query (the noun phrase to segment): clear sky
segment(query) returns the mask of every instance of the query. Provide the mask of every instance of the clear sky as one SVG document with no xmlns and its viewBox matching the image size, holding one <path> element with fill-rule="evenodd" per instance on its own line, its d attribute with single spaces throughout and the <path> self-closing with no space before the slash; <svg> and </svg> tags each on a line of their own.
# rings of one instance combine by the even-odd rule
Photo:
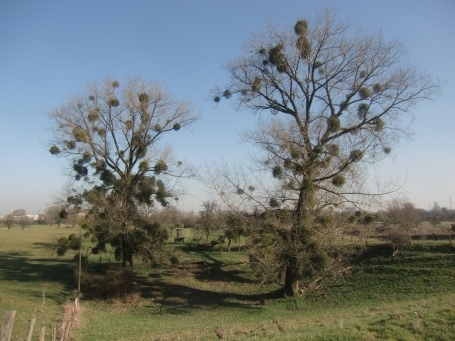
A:
<svg viewBox="0 0 455 341">
<path fill-rule="evenodd" d="M 197 165 L 212 161 L 245 159 L 249 147 L 238 143 L 238 132 L 255 124 L 255 117 L 238 112 L 224 102 L 216 108 L 209 99 L 209 91 L 215 84 L 225 84 L 226 75 L 220 67 L 223 61 L 237 57 L 241 51 L 241 45 L 253 32 L 265 30 L 269 21 L 290 27 L 298 19 L 322 9 L 322 2 L 307 0 L 207 0 L 131 1 L 109 0 L 0 1 L 0 201 L 0 217 L 13 209 L 24 208 L 30 215 L 44 209 L 65 182 L 62 170 L 66 161 L 51 156 L 44 144 L 48 138 L 44 129 L 49 124 L 45 114 L 60 105 L 69 97 L 85 89 L 87 81 L 101 80 L 106 76 L 114 76 L 120 80 L 138 76 L 161 84 L 178 98 L 191 100 L 201 111 L 201 121 L 189 131 L 179 131 L 180 135 L 171 141 L 177 155 Z M 354 0 L 330 1 L 325 4 L 338 8 L 338 19 L 346 19 L 368 31 L 381 29 L 386 39 L 395 39 L 406 45 L 412 63 L 447 82 L 443 94 L 436 102 L 424 102 L 414 109 L 415 118 L 413 141 L 403 141 L 394 150 L 394 158 L 373 169 L 385 177 L 399 177 L 404 184 L 403 191 L 418 208 L 426 207 L 436 201 L 443 207 L 455 206 L 455 81 L 455 0 L 386 0 L 378 1 Z M 189 184 L 189 196 L 178 204 L 180 208 L 197 211 L 205 197 L 200 185 Z"/>
</svg>

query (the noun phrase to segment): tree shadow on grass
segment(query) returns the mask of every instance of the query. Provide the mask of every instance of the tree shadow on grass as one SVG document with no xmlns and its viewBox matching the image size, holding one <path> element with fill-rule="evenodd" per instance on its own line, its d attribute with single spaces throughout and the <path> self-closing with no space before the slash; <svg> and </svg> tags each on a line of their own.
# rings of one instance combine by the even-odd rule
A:
<svg viewBox="0 0 455 341">
<path fill-rule="evenodd" d="M 49 242 L 47 243 L 41 242 L 36 242 L 32 243 L 34 249 L 46 249 L 52 252 L 55 250 L 56 244 L 57 243 L 53 243 Z"/>
<path fill-rule="evenodd" d="M 257 311 L 265 304 L 267 300 L 280 297 L 277 290 L 267 292 L 248 276 L 248 270 L 239 270 L 239 265 L 244 267 L 243 263 L 233 264 L 225 264 L 221 262 L 193 261 L 184 263 L 174 267 L 174 283 L 158 279 L 154 276 L 137 278 L 137 283 L 143 298 L 153 299 L 156 304 L 155 310 L 159 307 L 156 313 L 184 314 L 197 309 L 205 310 L 229 308 Z M 257 293 L 244 293 L 232 292 L 232 288 L 237 284 L 247 284 L 250 291 L 265 291 Z M 187 281 L 190 277 L 200 282 L 202 288 L 185 284 L 194 281 Z"/>
<path fill-rule="evenodd" d="M 175 266 L 176 274 L 181 273 L 184 275 L 190 273 L 195 276 L 193 277 L 200 281 L 210 281 L 235 283 L 246 284 L 256 284 L 255 280 L 250 277 L 250 272 L 245 269 L 246 264 L 241 262 L 239 263 L 228 264 L 218 261 L 215 262 L 202 260 L 203 261 L 194 261 L 182 263 L 181 265 Z"/>
<path fill-rule="evenodd" d="M 5 281 L 16 281 L 26 283 L 59 283 L 63 285 L 65 290 L 73 290 L 74 288 L 73 271 L 72 262 L 66 259 L 32 258 L 28 257 L 26 253 L 9 252 L 1 254 L 0 259 L 0 278 Z"/>
<path fill-rule="evenodd" d="M 276 292 L 272 292 L 256 294 L 244 294 L 228 292 L 220 292 L 195 288 L 187 285 L 170 283 L 162 281 L 144 282 L 139 279 L 138 284 L 141 288 L 141 293 L 143 298 L 153 299 L 157 306 L 155 306 L 156 313 L 179 314 L 183 314 L 190 313 L 196 309 L 207 310 L 222 309 L 226 308 L 256 311 L 260 310 L 262 305 L 266 304 L 266 300 L 279 297 Z"/>
<path fill-rule="evenodd" d="M 352 260 L 352 264 L 355 265 L 365 266 L 372 265 L 388 266 L 396 268 L 401 266 L 410 267 L 416 267 L 420 268 L 426 266 L 433 267 L 438 262 L 443 262 L 445 267 L 451 267 L 455 266 L 455 245 L 447 244 L 436 244 L 426 243 L 424 244 L 414 244 L 398 253 L 395 257 L 391 257 L 391 247 L 387 244 L 374 244 L 368 245 L 360 255 Z"/>
</svg>

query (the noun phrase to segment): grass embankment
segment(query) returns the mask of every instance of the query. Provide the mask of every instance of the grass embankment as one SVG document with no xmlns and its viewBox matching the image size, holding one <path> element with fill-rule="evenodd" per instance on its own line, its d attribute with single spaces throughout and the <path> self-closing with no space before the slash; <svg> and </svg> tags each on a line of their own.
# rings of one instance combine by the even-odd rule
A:
<svg viewBox="0 0 455 341">
<path fill-rule="evenodd" d="M 252 280 L 246 257 L 239 252 L 205 251 L 197 252 L 179 251 L 180 265 L 154 269 L 136 267 L 139 275 L 136 280 L 139 295 L 133 297 L 129 304 L 117 302 L 83 301 L 84 310 L 80 326 L 73 330 L 75 340 L 214 340 L 220 338 L 233 340 L 455 340 L 455 248 L 446 241 L 414 242 L 410 249 L 398 255 L 393 262 L 382 251 L 385 247 L 376 243 L 353 267 L 351 276 L 333 282 L 325 288 L 301 298 L 276 299 L 270 293 L 277 287 L 256 285 Z M 73 287 L 66 277 L 72 277 L 72 270 L 68 267 L 71 256 L 61 259 L 49 256 L 46 241 L 51 233 L 72 233 L 71 229 L 62 229 L 34 227 L 28 231 L 14 230 L 0 230 L 0 286 L 4 299 L 0 303 L 0 313 L 13 308 L 26 320 L 34 316 L 50 324 L 63 313 L 59 305 L 72 296 Z M 36 234 L 33 238 L 22 238 L 9 242 L 5 239 L 17 236 Z M 42 305 L 42 290 L 47 290 L 52 296 Z M 26 334 L 25 324 L 15 324 L 22 336 Z M 14 270 L 13 264 L 18 265 L 23 271 Z"/>
</svg>

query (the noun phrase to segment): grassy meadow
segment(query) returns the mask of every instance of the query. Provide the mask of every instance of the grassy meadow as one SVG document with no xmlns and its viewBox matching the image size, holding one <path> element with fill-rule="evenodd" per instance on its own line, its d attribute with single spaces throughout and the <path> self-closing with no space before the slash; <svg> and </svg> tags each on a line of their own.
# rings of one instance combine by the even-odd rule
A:
<svg viewBox="0 0 455 341">
<path fill-rule="evenodd" d="M 260 285 L 254 282 L 245 255 L 238 251 L 225 252 L 217 248 L 207 251 L 190 251 L 182 244 L 174 244 L 170 238 L 169 247 L 175 248 L 180 260 L 180 264 L 151 268 L 139 263 L 135 264 L 135 286 L 137 290 L 128 303 L 113 300 L 105 301 L 82 299 L 82 306 L 77 327 L 72 330 L 73 340 L 87 341 L 104 340 L 380 340 L 455 340 L 455 247 L 446 240 L 420 240 L 391 260 L 385 252 L 385 244 L 371 243 L 362 257 L 352 264 L 352 275 L 334 281 L 324 288 L 300 298 L 275 298 L 273 292 L 278 287 L 271 285 Z M 72 251 L 62 258 L 52 254 L 51 243 L 60 236 L 79 232 L 74 229 L 51 226 L 33 226 L 26 231 L 17 226 L 9 230 L 0 226 L 0 315 L 2 319 L 7 310 L 17 310 L 12 340 L 24 340 L 27 333 L 29 319 L 37 317 L 33 339 L 38 339 L 39 326 L 44 325 L 49 330 L 52 324 L 62 321 L 65 304 L 73 299 L 76 286 L 73 276 Z M 90 257 L 90 261 L 100 265 L 113 259 L 110 253 Z M 187 238 L 191 231 L 185 230 Z M 43 290 L 46 298 L 43 305 Z"/>
</svg>

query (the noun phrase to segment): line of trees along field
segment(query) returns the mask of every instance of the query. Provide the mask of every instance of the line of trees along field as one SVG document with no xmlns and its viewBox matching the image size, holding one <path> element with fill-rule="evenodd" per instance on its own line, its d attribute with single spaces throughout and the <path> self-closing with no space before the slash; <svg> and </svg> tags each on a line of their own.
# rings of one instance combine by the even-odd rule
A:
<svg viewBox="0 0 455 341">
<path fill-rule="evenodd" d="M 217 86 L 212 90 L 213 100 L 221 106 L 223 98 L 233 101 L 235 109 L 258 115 L 258 125 L 242 134 L 242 138 L 258 149 L 248 166 L 223 164 L 210 166 L 201 175 L 209 190 L 218 194 L 218 202 L 205 202 L 198 222 L 208 244 L 214 229 L 229 226 L 224 235 L 229 244 L 241 235 L 248 236 L 247 251 L 258 280 L 283 282 L 283 294 L 294 296 L 303 290 L 320 286 L 327 279 L 343 273 L 348 259 L 358 252 L 357 246 L 338 242 L 352 225 L 352 215 L 346 213 L 348 207 L 354 206 L 364 210 L 373 208 L 380 197 L 398 189 L 394 184 L 383 183 L 374 188 L 368 185 L 366 167 L 384 159 L 400 139 L 408 137 L 407 117 L 412 115 L 411 110 L 419 101 L 436 98 L 441 88 L 440 83 L 408 63 L 405 50 L 399 43 L 385 40 L 380 33 L 367 34 L 337 20 L 334 11 L 327 9 L 311 20 L 298 20 L 294 27 L 283 29 L 270 25 L 268 31 L 254 36 L 246 43 L 243 54 L 224 65 L 228 80 L 226 86 Z M 74 97 L 49 114 L 51 134 L 50 153 L 68 159 L 78 186 L 66 201 L 66 208 L 85 212 L 80 224 L 96 243 L 94 250 L 101 251 L 111 244 L 124 268 L 131 268 L 136 255 L 152 262 L 159 261 L 164 253 L 163 244 L 168 236 L 163 226 L 143 213 L 158 205 L 167 208 L 181 193 L 180 182 L 197 175 L 189 165 L 174 158 L 170 148 L 164 146 L 161 140 L 196 122 L 199 117 L 190 103 L 176 100 L 159 85 L 136 79 L 124 83 L 108 78 L 102 82 L 90 84 L 84 93 Z M 224 224 L 216 218 L 218 213 L 230 209 Z"/>
</svg>

